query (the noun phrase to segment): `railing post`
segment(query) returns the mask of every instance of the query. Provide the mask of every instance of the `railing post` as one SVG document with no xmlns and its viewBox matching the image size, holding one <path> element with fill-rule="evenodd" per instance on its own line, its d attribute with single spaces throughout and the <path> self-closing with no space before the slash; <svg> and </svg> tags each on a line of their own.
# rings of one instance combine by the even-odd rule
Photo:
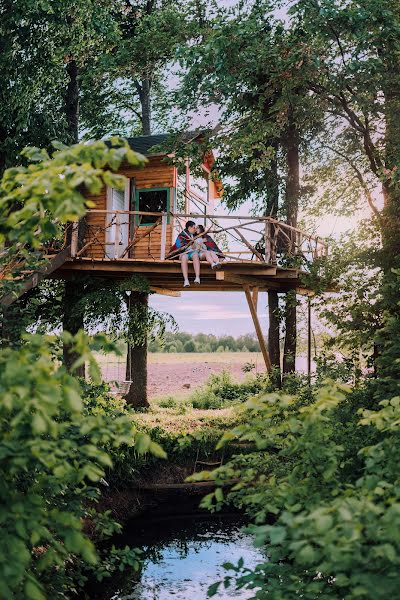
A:
<svg viewBox="0 0 400 600">
<path fill-rule="evenodd" d="M 162 216 L 161 229 L 161 243 L 160 258 L 161 260 L 165 260 L 166 250 L 166 244 L 167 222 L 167 216 L 164 212 Z"/>
<path fill-rule="evenodd" d="M 271 261 L 271 237 L 272 239 L 271 232 L 271 222 L 269 221 L 265 221 L 264 239 L 265 249 L 265 261 L 268 265 Z"/>
<path fill-rule="evenodd" d="M 71 242 L 71 257 L 75 257 L 77 253 L 78 249 L 79 235 L 79 222 L 77 221 L 72 223 Z"/>
<path fill-rule="evenodd" d="M 303 241 L 302 239 L 302 235 L 300 231 L 296 231 L 295 234 L 295 240 L 294 255 L 301 255 L 301 250 Z"/>
<path fill-rule="evenodd" d="M 279 228 L 276 224 L 277 223 L 271 223 L 271 251 L 270 260 L 271 264 L 276 264 L 277 260 L 277 247 Z M 272 230 L 273 232 L 273 238 L 272 235 Z"/>
<path fill-rule="evenodd" d="M 116 216 L 115 225 L 115 230 L 114 251 L 114 259 L 117 259 L 119 256 L 119 245 L 121 233 L 120 215 L 117 211 L 115 215 Z"/>
</svg>

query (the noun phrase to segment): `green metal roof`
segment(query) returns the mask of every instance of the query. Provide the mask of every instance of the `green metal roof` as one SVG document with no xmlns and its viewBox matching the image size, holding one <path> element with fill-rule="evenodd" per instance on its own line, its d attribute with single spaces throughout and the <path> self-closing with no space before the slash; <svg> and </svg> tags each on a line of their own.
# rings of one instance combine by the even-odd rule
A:
<svg viewBox="0 0 400 600">
<path fill-rule="evenodd" d="M 177 141 L 185 144 L 195 139 L 202 134 L 206 133 L 205 129 L 204 130 L 190 131 L 177 135 L 175 134 L 166 133 L 144 136 L 140 136 L 128 138 L 128 142 L 133 150 L 146 156 L 153 154 L 161 154 L 160 150 L 154 152 L 151 149 L 162 144 L 168 146 L 170 145 L 170 150 L 166 150 L 165 153 L 172 152 Z M 170 144 L 168 142 L 170 139 Z"/>
</svg>

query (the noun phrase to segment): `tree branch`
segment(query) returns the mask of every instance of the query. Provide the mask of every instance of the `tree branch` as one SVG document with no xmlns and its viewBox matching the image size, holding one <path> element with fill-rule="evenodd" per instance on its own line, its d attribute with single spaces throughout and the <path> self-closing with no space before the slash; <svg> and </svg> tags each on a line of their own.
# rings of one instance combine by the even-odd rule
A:
<svg viewBox="0 0 400 600">
<path fill-rule="evenodd" d="M 333 147 L 328 144 L 324 146 L 345 160 L 354 171 L 357 179 L 361 186 L 364 191 L 367 201 L 371 210 L 378 220 L 381 225 L 382 222 L 381 215 L 374 203 L 372 195 L 369 189 L 361 172 L 355 163 L 345 154 Z"/>
</svg>

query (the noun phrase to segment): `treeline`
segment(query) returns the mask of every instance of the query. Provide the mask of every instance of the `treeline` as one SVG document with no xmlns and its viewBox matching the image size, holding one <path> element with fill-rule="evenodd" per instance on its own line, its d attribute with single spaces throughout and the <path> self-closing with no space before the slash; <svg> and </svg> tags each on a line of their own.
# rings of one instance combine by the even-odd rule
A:
<svg viewBox="0 0 400 600">
<path fill-rule="evenodd" d="M 150 352 L 158 352 L 177 353 L 191 352 L 195 353 L 206 352 L 260 352 L 260 347 L 258 341 L 252 334 L 243 335 L 236 338 L 232 336 L 222 336 L 218 337 L 214 335 L 201 333 L 194 335 L 184 332 L 173 333 L 168 331 L 162 344 L 159 339 L 151 340 L 148 347 Z"/>
</svg>

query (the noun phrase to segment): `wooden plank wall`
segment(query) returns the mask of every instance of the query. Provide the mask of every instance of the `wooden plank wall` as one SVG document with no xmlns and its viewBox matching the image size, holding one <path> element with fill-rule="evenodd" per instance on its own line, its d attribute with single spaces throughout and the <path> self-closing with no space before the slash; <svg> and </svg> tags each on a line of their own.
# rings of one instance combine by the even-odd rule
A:
<svg viewBox="0 0 400 600">
<path fill-rule="evenodd" d="M 149 236 L 147 236 L 139 241 L 134 247 L 130 255 L 132 258 L 141 259 L 150 258 L 160 260 L 161 242 L 161 223 L 157 228 L 152 231 Z M 172 224 L 167 225 L 166 240 L 166 255 L 172 245 L 173 228 Z M 146 229 L 143 226 L 140 230 L 139 235 Z"/>
<path fill-rule="evenodd" d="M 117 172 L 135 180 L 136 189 L 165 187 L 170 189 L 171 203 L 174 197 L 173 188 L 176 184 L 176 168 L 163 162 L 163 156 L 158 157 L 149 157 L 148 162 L 144 168 L 137 168 L 125 163 Z M 86 221 L 88 228 L 85 242 L 97 239 L 87 250 L 83 255 L 98 259 L 104 258 L 104 250 L 105 238 L 104 229 L 106 220 L 103 214 L 87 214 Z M 161 225 L 148 236 L 139 242 L 130 256 L 137 258 L 153 258 L 160 259 L 161 243 Z M 99 195 L 85 195 L 96 205 L 92 208 L 100 210 L 107 210 L 106 188 L 104 188 Z M 167 236 L 166 249 L 167 253 L 172 243 L 172 223 L 167 228 Z M 143 226 L 140 233 L 146 231 Z M 106 222 L 110 220 L 109 214 Z"/>
</svg>

